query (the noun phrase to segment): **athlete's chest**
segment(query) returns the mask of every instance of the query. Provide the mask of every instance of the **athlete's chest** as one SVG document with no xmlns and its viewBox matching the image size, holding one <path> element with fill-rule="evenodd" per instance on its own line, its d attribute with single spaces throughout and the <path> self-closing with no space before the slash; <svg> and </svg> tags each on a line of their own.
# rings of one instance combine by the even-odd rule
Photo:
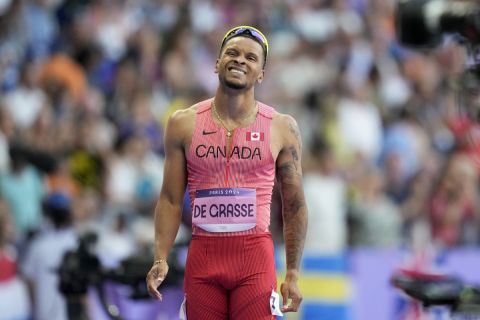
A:
<svg viewBox="0 0 480 320">
<path fill-rule="evenodd" d="M 257 128 L 239 128 L 234 130 L 229 138 L 223 128 L 203 129 L 192 136 L 191 142 L 189 148 L 189 155 L 194 161 L 198 161 L 225 162 L 223 161 L 246 163 L 250 162 L 258 164 L 265 160 L 268 160 L 272 156 L 270 144 L 270 133 Z"/>
<path fill-rule="evenodd" d="M 270 148 L 270 133 L 266 130 L 257 126 L 251 126 L 247 128 L 241 128 L 235 129 L 230 137 L 227 136 L 226 132 L 223 128 L 213 126 L 205 129 L 197 130 L 192 137 L 187 159 L 188 174 L 207 181 L 221 179 L 229 182 L 229 186 L 232 182 L 254 181 L 258 178 L 267 176 L 271 174 L 274 167 L 274 162 Z"/>
</svg>

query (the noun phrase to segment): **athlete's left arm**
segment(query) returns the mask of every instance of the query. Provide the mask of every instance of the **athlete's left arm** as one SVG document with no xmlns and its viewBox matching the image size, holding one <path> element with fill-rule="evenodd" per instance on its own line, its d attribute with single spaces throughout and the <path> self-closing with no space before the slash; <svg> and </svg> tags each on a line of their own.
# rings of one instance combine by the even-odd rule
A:
<svg viewBox="0 0 480 320">
<path fill-rule="evenodd" d="M 276 161 L 276 175 L 282 199 L 283 229 L 286 252 L 286 260 L 287 268 L 285 280 L 281 285 L 281 290 L 284 306 L 282 311 L 286 312 L 297 311 L 301 302 L 302 298 L 300 291 L 297 284 L 299 275 L 300 264 L 306 235 L 308 217 L 302 182 L 302 171 L 301 162 L 302 146 L 300 134 L 298 126 L 296 122 L 291 116 L 285 115 L 278 115 L 276 127 L 281 139 L 280 149 Z"/>
</svg>

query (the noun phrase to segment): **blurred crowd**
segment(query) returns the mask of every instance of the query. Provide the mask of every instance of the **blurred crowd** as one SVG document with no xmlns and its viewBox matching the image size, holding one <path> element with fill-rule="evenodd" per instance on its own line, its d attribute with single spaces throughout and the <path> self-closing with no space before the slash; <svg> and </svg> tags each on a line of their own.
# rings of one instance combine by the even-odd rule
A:
<svg viewBox="0 0 480 320">
<path fill-rule="evenodd" d="M 55 285 L 55 279 L 50 279 L 51 268 L 58 266 L 63 253 L 75 246 L 75 237 L 92 230 L 99 233 L 98 249 L 105 264 L 112 264 L 152 244 L 154 207 L 162 182 L 164 154 L 163 131 L 169 114 L 214 95 L 218 80 L 213 68 L 224 33 L 233 26 L 246 24 L 260 28 L 268 37 L 271 50 L 266 67 L 266 80 L 255 90 L 259 100 L 295 117 L 301 129 L 304 149 L 304 184 L 309 213 L 309 230 L 305 249 L 308 254 L 324 255 L 339 254 L 352 247 L 392 248 L 433 245 L 443 247 L 478 244 L 478 219 L 479 131 L 468 111 L 468 106 L 475 102 L 475 89 L 463 93 L 459 84 L 466 62 L 465 48 L 448 39 L 436 50 L 420 52 L 402 47 L 395 35 L 394 0 L 194 0 L 1 0 L 0 5 L 0 286 L 19 274 L 30 282 L 38 300 L 45 299 L 44 289 Z M 271 232 L 281 242 L 281 209 L 274 193 Z M 38 319 L 54 319 L 54 296 L 46 304 L 33 303 Z M 179 235 L 179 241 L 189 241 L 188 203 L 185 199 L 185 223 Z"/>
</svg>

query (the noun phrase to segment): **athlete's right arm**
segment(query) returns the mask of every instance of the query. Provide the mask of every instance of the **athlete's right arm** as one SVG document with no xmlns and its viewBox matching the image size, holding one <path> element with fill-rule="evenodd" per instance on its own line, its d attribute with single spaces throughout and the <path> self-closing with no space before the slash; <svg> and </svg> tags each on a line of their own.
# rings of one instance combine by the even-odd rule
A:
<svg viewBox="0 0 480 320">
<path fill-rule="evenodd" d="M 168 272 L 167 258 L 173 245 L 175 239 L 180 225 L 181 219 L 184 195 L 186 184 L 186 160 L 185 156 L 186 118 L 187 116 L 185 111 L 178 111 L 171 116 L 168 122 L 165 134 L 165 157 L 164 178 L 162 188 L 155 209 L 155 223 L 154 263 L 147 276 L 147 287 L 151 296 L 160 300 L 162 296 L 158 290 L 158 288 L 163 281 Z"/>
</svg>

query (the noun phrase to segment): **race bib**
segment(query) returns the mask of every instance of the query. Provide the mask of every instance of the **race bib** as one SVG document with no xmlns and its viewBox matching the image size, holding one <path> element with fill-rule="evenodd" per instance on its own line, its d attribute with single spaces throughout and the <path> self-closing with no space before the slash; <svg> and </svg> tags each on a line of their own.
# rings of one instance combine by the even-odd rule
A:
<svg viewBox="0 0 480 320">
<path fill-rule="evenodd" d="M 192 223 L 197 226 L 209 232 L 233 232 L 244 231 L 255 227 L 256 223 L 256 190 L 247 188 L 216 188 L 214 189 L 204 189 L 196 191 L 192 215 Z"/>
<path fill-rule="evenodd" d="M 270 299 L 270 305 L 271 313 L 272 315 L 283 316 L 283 314 L 280 308 L 280 298 L 279 294 L 272 289 L 272 291 Z"/>
<path fill-rule="evenodd" d="M 179 320 L 187 320 L 186 305 L 186 297 L 184 297 L 184 298 L 181 305 L 179 312 Z"/>
</svg>

